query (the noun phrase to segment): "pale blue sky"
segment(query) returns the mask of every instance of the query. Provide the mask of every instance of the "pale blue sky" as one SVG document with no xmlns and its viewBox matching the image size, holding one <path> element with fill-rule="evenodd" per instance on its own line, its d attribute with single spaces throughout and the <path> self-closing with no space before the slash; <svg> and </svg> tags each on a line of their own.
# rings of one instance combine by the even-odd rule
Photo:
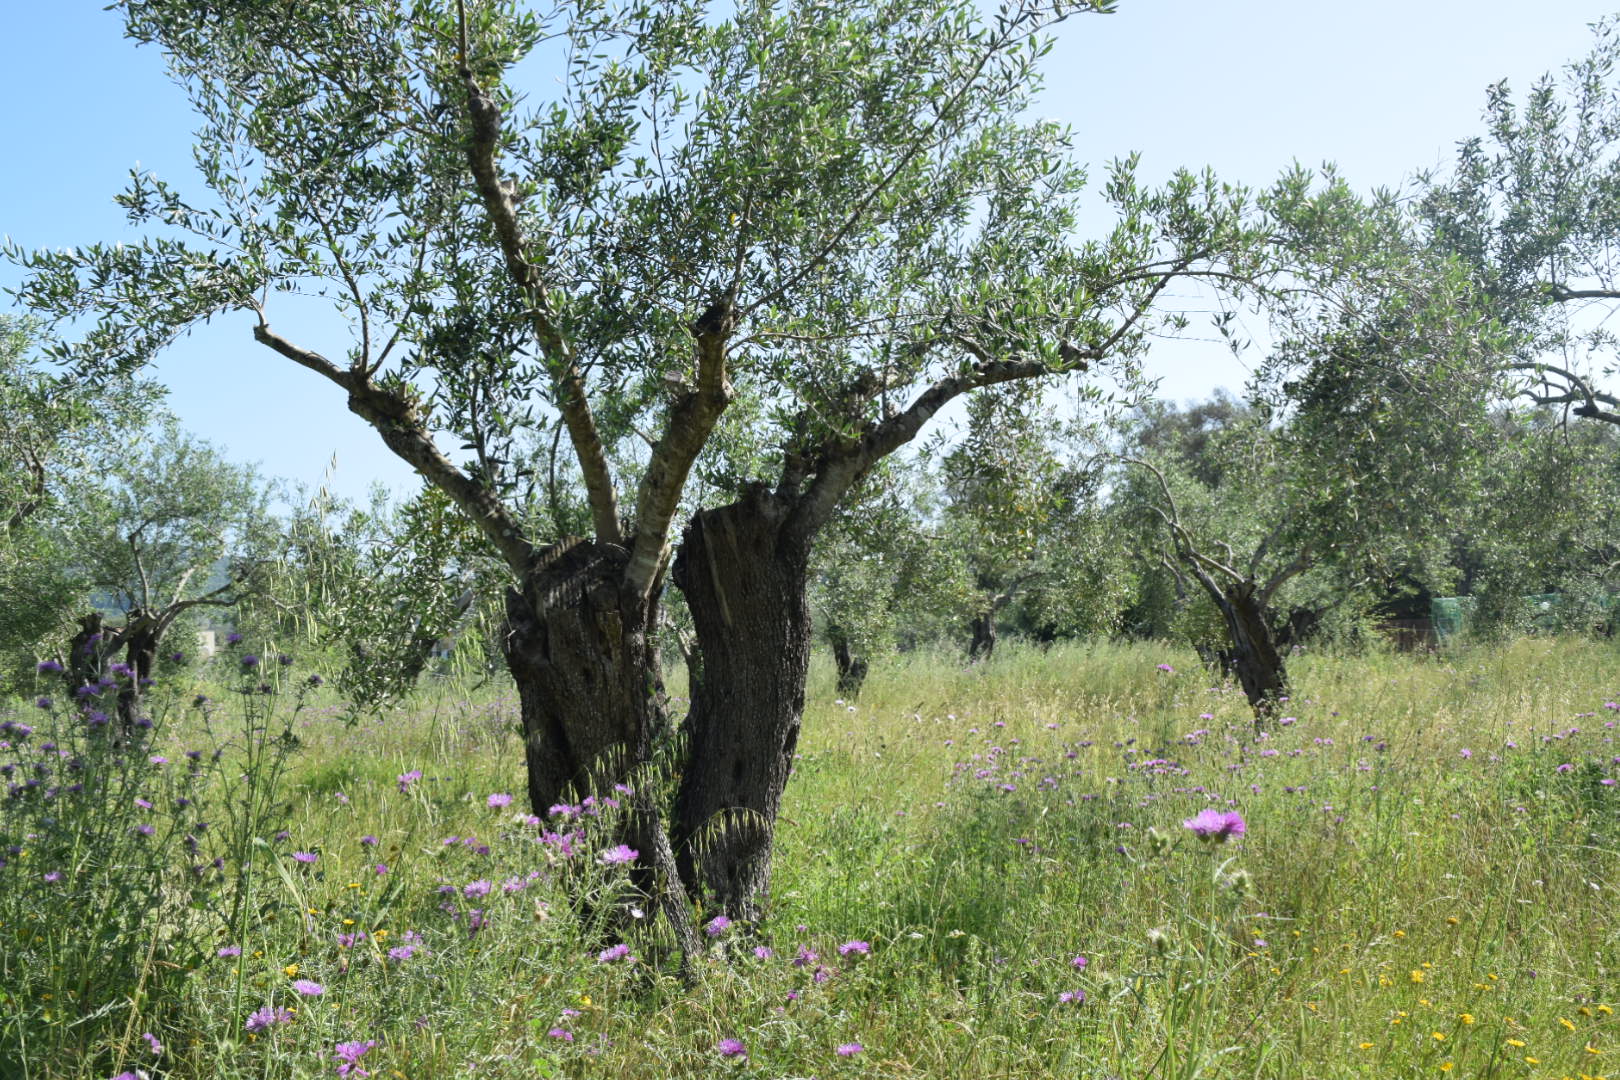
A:
<svg viewBox="0 0 1620 1080">
<path fill-rule="evenodd" d="M 1415 169 L 1445 164 L 1457 140 L 1478 132 L 1486 85 L 1506 77 L 1517 89 L 1587 51 L 1587 24 L 1609 12 L 1601 3 L 1549 0 L 1530 4 L 1488 0 L 1368 0 L 1353 5 L 1273 0 L 1123 0 L 1116 16 L 1076 18 L 1060 27 L 1039 112 L 1073 125 L 1080 157 L 1099 166 L 1134 149 L 1151 179 L 1180 166 L 1212 166 L 1225 179 L 1262 186 L 1296 160 L 1312 165 L 1333 159 L 1358 187 L 1396 186 Z M 0 67 L 0 144 L 8 149 L 0 174 L 0 231 L 30 249 L 129 237 L 120 212 L 111 200 L 135 164 L 191 187 L 190 116 L 181 93 L 167 81 L 158 52 L 122 40 L 119 14 L 101 10 L 101 0 L 44 0 L 7 4 L 8 62 Z M 335 488 L 355 497 L 376 479 L 404 492 L 413 485 L 408 470 L 324 383 L 254 345 L 243 319 L 206 328 L 175 347 L 157 370 L 184 425 L 271 475 L 315 483 L 336 454 Z M 1173 399 L 1200 397 L 1221 385 L 1240 390 L 1245 371 L 1217 347 L 1181 346 L 1156 352 L 1149 365 Z M 16 270 L 0 265 L 0 286 L 15 284 Z M 341 341 L 308 343 L 339 354 Z"/>
</svg>

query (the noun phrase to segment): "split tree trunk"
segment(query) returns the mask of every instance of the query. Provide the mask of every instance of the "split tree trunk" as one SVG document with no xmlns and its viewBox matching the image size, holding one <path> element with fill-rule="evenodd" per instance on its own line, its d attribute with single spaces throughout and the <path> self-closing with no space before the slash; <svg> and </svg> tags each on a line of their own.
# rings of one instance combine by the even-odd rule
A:
<svg viewBox="0 0 1620 1080">
<path fill-rule="evenodd" d="M 1223 591 L 1223 601 L 1219 605 L 1228 630 L 1232 648 L 1223 651 L 1222 659 L 1227 669 L 1236 676 L 1255 715 L 1257 724 L 1262 724 L 1272 716 L 1279 699 L 1288 693 L 1285 666 L 1275 641 L 1267 614 L 1256 593 L 1256 585 L 1252 581 L 1227 586 Z"/>
<path fill-rule="evenodd" d="M 970 621 L 969 627 L 971 636 L 969 651 L 969 662 L 990 659 L 997 641 L 996 613 L 994 608 L 977 613 Z"/>
<path fill-rule="evenodd" d="M 124 735 L 130 737 L 141 723 L 141 702 L 153 670 L 162 631 L 157 621 L 149 618 L 143 609 L 135 608 L 128 613 L 124 644 L 126 656 L 125 661 L 133 673 L 119 691 L 117 706 L 119 724 Z"/>
<path fill-rule="evenodd" d="M 786 526 L 791 503 L 760 488 L 734 503 L 697 514 L 687 528 L 674 565 L 674 577 L 693 616 L 701 667 L 691 694 L 686 764 L 675 807 L 674 840 L 684 882 L 706 909 L 743 920 L 756 920 L 769 886 L 774 827 L 800 731 L 811 642 L 811 623 L 807 599 L 809 543 Z"/>
<path fill-rule="evenodd" d="M 620 591 L 628 556 L 622 547 L 574 539 L 552 546 L 539 557 L 520 590 L 509 590 L 503 649 L 520 698 L 530 803 L 535 814 L 545 818 L 553 806 L 590 795 L 615 798 L 623 805 L 622 840 L 640 853 L 631 880 L 667 916 L 687 957 L 702 949 L 680 896 L 675 859 L 643 768 L 650 763 L 652 732 L 663 723 L 664 697 L 657 656 L 648 631 L 653 603 L 627 602 Z"/>
<path fill-rule="evenodd" d="M 107 650 L 104 644 L 108 635 L 102 616 L 95 611 L 79 619 L 80 628 L 69 642 L 68 661 L 65 675 L 70 692 L 78 701 L 77 692 L 83 686 L 98 686 L 105 673 L 105 661 Z"/>
<path fill-rule="evenodd" d="M 834 628 L 828 632 L 837 668 L 837 691 L 843 697 L 852 699 L 858 698 L 868 672 L 868 661 L 863 657 L 856 656 L 851 652 L 847 636 L 840 630 Z"/>
</svg>

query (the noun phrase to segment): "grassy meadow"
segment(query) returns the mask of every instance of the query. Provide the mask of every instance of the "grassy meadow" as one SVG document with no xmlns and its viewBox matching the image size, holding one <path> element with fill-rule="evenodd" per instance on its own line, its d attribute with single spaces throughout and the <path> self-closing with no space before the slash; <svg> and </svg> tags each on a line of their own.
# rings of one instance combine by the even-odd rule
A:
<svg viewBox="0 0 1620 1080">
<path fill-rule="evenodd" d="M 613 937 L 598 921 L 626 886 L 607 834 L 612 794 L 532 819 L 525 801 L 515 702 L 501 687 L 432 687 L 390 714 L 356 722 L 299 666 L 221 658 L 230 679 L 167 675 L 147 742 L 132 753 L 107 748 L 60 704 L 13 703 L 0 741 L 0 1077 L 14 1078 L 601 1077 L 1503 1078 L 1620 1076 L 1620 763 L 1620 652 L 1613 643 L 1532 639 L 1430 656 L 1296 657 L 1294 699 L 1273 729 L 1258 736 L 1240 692 L 1215 686 L 1191 654 L 1149 644 L 1004 649 L 987 665 L 917 654 L 877 665 L 858 703 L 837 702 L 828 666 L 814 671 L 799 762 L 782 810 L 770 918 L 755 931 L 711 925 L 702 980 L 683 985 L 659 925 Z M 1182 822 L 1207 808 L 1241 813 L 1247 831 L 1224 842 L 1200 841 Z"/>
</svg>

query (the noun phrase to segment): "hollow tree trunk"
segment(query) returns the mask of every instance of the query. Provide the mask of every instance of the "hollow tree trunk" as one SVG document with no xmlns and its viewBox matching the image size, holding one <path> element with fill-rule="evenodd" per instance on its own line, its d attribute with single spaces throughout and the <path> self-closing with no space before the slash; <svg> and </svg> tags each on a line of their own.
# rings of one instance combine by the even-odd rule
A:
<svg viewBox="0 0 1620 1080">
<path fill-rule="evenodd" d="M 1219 605 L 1231 639 L 1231 648 L 1222 652 L 1222 658 L 1228 670 L 1236 676 L 1255 715 L 1257 724 L 1261 724 L 1271 716 L 1279 699 L 1288 693 L 1284 661 L 1276 646 L 1267 614 L 1256 595 L 1256 586 L 1252 581 L 1228 586 L 1223 591 L 1224 602 Z"/>
<path fill-rule="evenodd" d="M 971 636 L 969 652 L 970 662 L 989 658 L 993 652 L 997 639 L 995 610 L 992 608 L 978 613 L 970 620 L 969 627 Z"/>
<path fill-rule="evenodd" d="M 691 694 L 686 765 L 676 800 L 674 838 L 683 881 L 706 908 L 742 920 L 755 920 L 768 890 L 775 823 L 799 734 L 811 641 L 811 625 L 807 597 L 809 544 L 785 527 L 790 504 L 761 488 L 731 504 L 699 513 L 688 526 L 674 565 L 674 580 L 682 590 L 694 620 L 701 671 Z"/>
<path fill-rule="evenodd" d="M 858 698 L 868 671 L 868 661 L 863 657 L 856 656 L 851 652 L 847 636 L 837 627 L 829 629 L 829 635 L 837 668 L 837 691 L 841 696 L 853 699 Z"/>
<path fill-rule="evenodd" d="M 529 800 L 535 814 L 545 818 L 553 806 L 590 795 L 617 799 L 623 807 L 622 840 L 640 854 L 632 869 L 632 883 L 667 916 L 688 958 L 702 948 L 681 898 L 674 855 L 643 769 L 650 762 L 652 733 L 662 722 L 664 699 L 656 652 L 648 632 L 655 603 L 626 602 L 619 589 L 628 556 L 622 548 L 576 539 L 555 545 L 537 559 L 521 590 L 509 590 L 503 650 L 518 691 L 524 735 Z"/>
</svg>

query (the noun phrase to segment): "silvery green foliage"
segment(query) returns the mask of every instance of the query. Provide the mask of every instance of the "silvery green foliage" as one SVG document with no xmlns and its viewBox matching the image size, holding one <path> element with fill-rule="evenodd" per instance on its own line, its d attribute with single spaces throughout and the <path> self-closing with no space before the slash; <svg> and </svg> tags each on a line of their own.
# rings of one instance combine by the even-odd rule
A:
<svg viewBox="0 0 1620 1080">
<path fill-rule="evenodd" d="M 968 405 L 964 438 L 939 459 L 939 476 L 945 495 L 940 525 L 947 547 L 963 569 L 955 607 L 960 624 L 985 613 L 1042 637 L 1106 635 L 1118 629 L 1126 579 L 1121 547 L 1105 536 L 1102 496 L 1105 468 L 1063 417 L 1057 397 L 1038 385 L 1015 384 L 1000 392 L 977 395 Z M 1089 395 L 1081 400 L 1087 411 L 1097 404 Z"/>
<path fill-rule="evenodd" d="M 30 670 L 39 657 L 55 655 L 71 619 L 87 601 L 90 586 L 82 573 L 80 556 L 64 542 L 63 525 L 88 511 L 73 492 L 127 452 L 125 442 L 137 438 L 158 396 L 152 385 L 127 378 L 92 383 L 72 378 L 42 362 L 37 353 L 39 327 L 35 320 L 0 314 L 0 595 L 7 599 L 0 606 L 0 679 L 15 678 Z"/>
<path fill-rule="evenodd" d="M 410 690 L 424 672 L 439 667 L 439 654 L 462 648 L 478 653 L 468 661 L 473 670 L 486 667 L 485 648 L 495 636 L 498 619 L 488 608 L 501 597 L 505 581 L 504 569 L 489 559 L 469 524 L 435 488 L 424 488 L 411 498 L 395 505 L 380 490 L 364 508 L 334 498 L 323 490 L 299 502 L 283 524 L 263 573 L 264 586 L 249 604 L 243 621 L 255 637 L 296 653 L 322 656 L 344 698 L 359 710 L 376 708 Z"/>
<path fill-rule="evenodd" d="M 87 319 L 89 332 L 55 351 L 83 371 L 138 367 L 201 320 L 249 312 L 257 341 L 345 388 L 352 407 L 475 521 L 514 569 L 527 562 L 526 509 L 545 497 L 555 412 L 562 413 L 598 540 L 635 546 L 637 586 L 650 591 L 688 470 L 732 396 L 751 392 L 776 432 L 766 455 L 811 481 L 818 449 L 868 433 L 935 388 L 930 404 L 999 380 L 1067 372 L 1132 356 L 1163 319 L 1152 307 L 1167 279 L 1216 267 L 1237 283 L 1261 274 L 1259 234 L 1247 226 L 1245 193 L 1187 172 L 1151 192 L 1136 185 L 1131 159 L 1114 164 L 1102 192 L 1118 223 L 1098 241 L 1072 241 L 1084 172 L 1071 161 L 1069 132 L 1027 117 L 1047 28 L 1074 11 L 1107 10 L 1105 0 L 1058 7 L 1011 3 L 990 16 L 954 0 L 835 0 L 712 11 L 699 3 L 575 3 L 537 14 L 512 2 L 266 3 L 129 0 L 119 5 L 134 39 L 161 47 L 196 111 L 201 192 L 137 172 L 120 199 L 146 240 L 13 256 L 30 270 L 21 295 L 55 320 Z M 350 322 L 345 342 L 291 342 L 273 329 L 285 293 L 318 296 Z M 558 74 L 560 88 L 545 101 L 524 102 L 514 83 L 523 64 Z M 454 463 L 432 445 L 432 432 L 455 439 Z M 624 533 L 618 505 L 635 507 Z"/>
</svg>

